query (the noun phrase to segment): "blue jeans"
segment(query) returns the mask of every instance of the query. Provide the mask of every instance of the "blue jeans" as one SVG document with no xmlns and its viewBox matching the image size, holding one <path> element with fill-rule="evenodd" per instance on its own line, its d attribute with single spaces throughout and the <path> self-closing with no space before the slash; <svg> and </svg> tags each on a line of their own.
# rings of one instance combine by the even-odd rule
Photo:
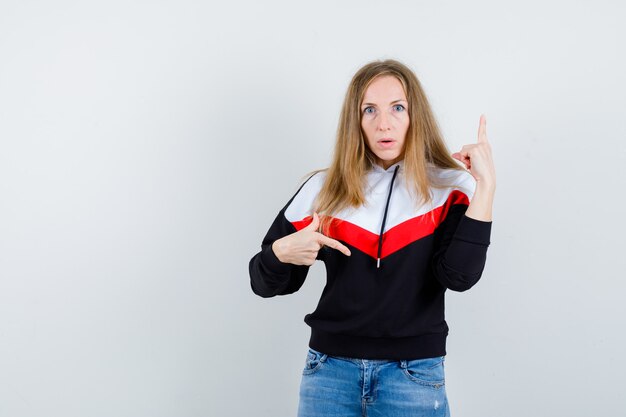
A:
<svg viewBox="0 0 626 417">
<path fill-rule="evenodd" d="M 302 375 L 299 396 L 298 417 L 357 417 L 418 417 L 422 416 L 449 417 L 450 413 L 445 389 L 444 366 L 445 356 L 422 359 L 400 360 L 359 359 L 328 355 L 313 349 L 309 348 Z"/>
</svg>

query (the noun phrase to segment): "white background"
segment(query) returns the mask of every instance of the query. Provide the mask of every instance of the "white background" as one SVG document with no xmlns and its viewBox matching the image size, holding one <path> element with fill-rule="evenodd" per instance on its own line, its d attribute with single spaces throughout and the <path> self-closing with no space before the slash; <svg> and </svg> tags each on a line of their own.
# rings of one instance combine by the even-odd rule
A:
<svg viewBox="0 0 626 417">
<path fill-rule="evenodd" d="M 451 151 L 476 141 L 479 116 L 484 112 L 498 176 L 491 243 L 482 280 L 467 293 L 447 293 L 446 316 L 449 326 L 446 387 L 453 417 L 614 416 L 622 412 L 625 337 L 624 168 L 626 157 L 625 7 L 621 1 L 320 1 L 312 2 L 102 1 L 98 2 L 5 0 L 0 5 L 0 417 L 134 416 L 294 416 L 310 330 L 302 318 L 315 308 L 326 278 L 322 263 L 315 264 L 299 293 L 264 300 L 251 292 L 247 267 L 275 216 L 292 195 L 305 172 L 329 165 L 341 103 L 349 80 L 357 69 L 373 59 L 396 58 L 413 68 L 425 88 Z"/>
</svg>

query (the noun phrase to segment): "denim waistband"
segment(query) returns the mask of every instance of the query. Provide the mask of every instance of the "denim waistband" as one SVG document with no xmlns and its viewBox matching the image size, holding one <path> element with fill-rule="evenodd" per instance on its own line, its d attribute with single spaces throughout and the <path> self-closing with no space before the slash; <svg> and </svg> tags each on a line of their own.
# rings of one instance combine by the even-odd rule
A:
<svg viewBox="0 0 626 417">
<path fill-rule="evenodd" d="M 378 364 L 394 362 L 400 362 L 400 360 L 394 359 L 369 359 L 349 357 L 343 356 L 333 355 L 329 355 L 309 347 L 309 349 L 317 354 L 321 357 L 331 357 L 336 359 L 340 359 L 350 361 L 359 364 L 369 363 L 374 364 Z"/>
<path fill-rule="evenodd" d="M 358 364 L 370 364 L 375 365 L 394 362 L 395 363 L 400 363 L 404 367 L 407 361 L 411 361 L 413 359 L 374 359 L 358 358 L 336 355 L 327 354 L 319 351 L 310 347 L 309 346 L 309 350 L 315 353 L 319 357 L 320 357 L 322 362 L 326 362 L 325 361 L 327 357 L 331 357 L 337 359 L 346 360 Z M 441 356 L 435 356 L 431 358 L 420 358 L 423 360 L 428 359 L 445 358 L 445 355 Z"/>
</svg>

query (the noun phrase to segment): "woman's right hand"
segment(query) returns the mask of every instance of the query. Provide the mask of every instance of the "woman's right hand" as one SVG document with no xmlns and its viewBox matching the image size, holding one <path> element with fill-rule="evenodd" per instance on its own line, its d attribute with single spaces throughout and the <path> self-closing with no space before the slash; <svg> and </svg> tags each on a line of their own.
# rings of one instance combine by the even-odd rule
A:
<svg viewBox="0 0 626 417">
<path fill-rule="evenodd" d="M 347 247 L 336 240 L 328 237 L 316 231 L 319 226 L 319 218 L 316 212 L 314 212 L 312 221 L 309 225 L 298 231 L 277 240 L 272 245 L 272 249 L 279 260 L 284 263 L 289 263 L 297 265 L 312 265 L 317 258 L 317 255 L 322 246 L 328 246 L 338 250 L 348 256 L 352 255 Z"/>
</svg>

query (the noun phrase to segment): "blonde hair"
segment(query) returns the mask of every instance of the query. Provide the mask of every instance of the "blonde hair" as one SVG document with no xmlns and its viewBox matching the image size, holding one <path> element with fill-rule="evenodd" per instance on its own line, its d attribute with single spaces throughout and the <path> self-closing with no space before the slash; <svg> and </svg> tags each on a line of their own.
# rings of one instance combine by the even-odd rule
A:
<svg viewBox="0 0 626 417">
<path fill-rule="evenodd" d="M 433 182 L 428 173 L 427 163 L 431 163 L 440 168 L 464 170 L 449 153 L 425 93 L 415 74 L 408 67 L 394 59 L 372 61 L 360 68 L 353 77 L 347 89 L 339 119 L 333 157 L 330 167 L 309 172 L 307 176 L 326 170 L 327 175 L 314 203 L 314 209 L 320 215 L 320 231 L 328 235 L 332 215 L 351 207 L 358 207 L 365 203 L 365 175 L 376 159 L 375 155 L 368 147 L 361 126 L 362 115 L 360 109 L 366 89 L 375 78 L 386 75 L 394 76 L 401 82 L 408 101 L 409 126 L 406 134 L 403 151 L 404 169 L 407 188 L 416 198 L 416 204 L 432 204 L 432 196 L 429 187 L 440 188 L 446 186 Z"/>
</svg>

